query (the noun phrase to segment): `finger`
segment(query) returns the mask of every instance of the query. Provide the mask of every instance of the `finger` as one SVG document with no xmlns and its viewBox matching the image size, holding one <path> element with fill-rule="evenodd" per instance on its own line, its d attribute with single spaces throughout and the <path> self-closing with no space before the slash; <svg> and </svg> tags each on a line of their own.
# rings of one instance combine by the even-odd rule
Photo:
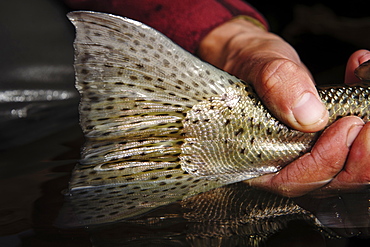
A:
<svg viewBox="0 0 370 247">
<path fill-rule="evenodd" d="M 370 60 L 369 60 L 361 64 L 360 65 L 360 66 L 355 69 L 354 73 L 358 79 L 359 79 L 364 82 L 370 82 Z"/>
<path fill-rule="evenodd" d="M 247 21 L 239 20 L 233 20 L 222 25 L 216 28 L 202 40 L 199 47 L 198 54 L 203 59 L 248 82 L 253 84 L 258 94 L 266 106 L 278 119 L 291 127 L 304 132 L 313 132 L 318 131 L 325 127 L 328 120 L 328 115 L 327 111 L 319 97 L 310 74 L 306 68 L 301 62 L 297 53 L 291 46 L 278 36 L 263 30 L 259 28 Z M 225 33 L 232 34 L 230 38 L 225 38 Z"/>
<path fill-rule="evenodd" d="M 370 60 L 370 51 L 366 50 L 358 50 L 351 55 L 347 63 L 345 75 L 345 83 L 348 84 L 354 84 L 360 81 L 361 80 L 357 77 L 356 76 L 354 72 L 357 67 L 362 64 L 369 60 Z"/>
<path fill-rule="evenodd" d="M 347 189 L 355 188 L 360 186 L 370 184 L 370 140 L 370 123 L 366 123 L 355 140 L 352 145 L 346 164 L 344 168 L 338 175 L 328 186 L 328 188 L 335 189 L 339 188 L 344 189 L 349 188 Z"/>
<path fill-rule="evenodd" d="M 286 58 L 277 58 L 273 57 L 266 58 L 259 73 L 256 77 L 254 84 L 257 92 L 263 101 L 274 115 L 279 119 L 291 127 L 298 130 L 306 132 L 315 132 L 320 130 L 325 127 L 328 118 L 328 114 L 326 109 L 318 95 L 313 81 L 304 66 Z"/>
<path fill-rule="evenodd" d="M 324 131 L 310 152 L 289 164 L 276 174 L 271 174 L 245 181 L 253 186 L 261 187 L 286 196 L 294 197 L 303 195 L 313 190 L 320 188 L 328 183 L 341 171 L 346 160 L 349 148 L 357 135 L 363 126 L 363 121 L 357 117 L 346 117 L 337 121 Z"/>
</svg>

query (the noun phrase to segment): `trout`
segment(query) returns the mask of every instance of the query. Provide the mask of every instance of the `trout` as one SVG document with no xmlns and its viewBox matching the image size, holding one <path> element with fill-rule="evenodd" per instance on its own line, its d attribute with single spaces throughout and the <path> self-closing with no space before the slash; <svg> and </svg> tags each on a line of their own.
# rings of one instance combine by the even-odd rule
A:
<svg viewBox="0 0 370 247">
<path fill-rule="evenodd" d="M 305 133 L 291 129 L 272 116 L 249 84 L 197 58 L 181 48 L 159 32 L 137 21 L 104 13 L 80 11 L 67 14 L 76 28 L 75 51 L 75 62 L 76 86 L 81 95 L 80 110 L 80 122 L 86 139 L 79 163 L 73 172 L 66 200 L 77 218 L 75 225 L 91 225 L 132 218 L 164 205 L 219 187 L 275 172 L 310 150 L 320 133 Z M 338 86 L 334 87 L 317 88 L 322 100 L 326 104 L 330 117 L 329 124 L 341 116 L 356 115 L 367 121 L 369 116 L 368 87 L 355 87 Z"/>
</svg>

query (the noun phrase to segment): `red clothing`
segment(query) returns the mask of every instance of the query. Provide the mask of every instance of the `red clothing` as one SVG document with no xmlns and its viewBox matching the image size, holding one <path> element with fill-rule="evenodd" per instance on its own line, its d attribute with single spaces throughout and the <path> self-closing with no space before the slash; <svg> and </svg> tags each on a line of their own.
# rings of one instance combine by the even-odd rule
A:
<svg viewBox="0 0 370 247">
<path fill-rule="evenodd" d="M 194 53 L 199 45 L 200 41 L 214 28 L 238 15 L 246 15 L 254 18 L 258 20 L 267 27 L 267 21 L 254 8 L 241 0 L 142 0 L 66 0 L 67 4 L 74 9 L 79 10 L 90 10 L 110 13 L 123 16 L 137 20 L 150 26 L 161 32 L 178 44 L 190 52 Z"/>
</svg>

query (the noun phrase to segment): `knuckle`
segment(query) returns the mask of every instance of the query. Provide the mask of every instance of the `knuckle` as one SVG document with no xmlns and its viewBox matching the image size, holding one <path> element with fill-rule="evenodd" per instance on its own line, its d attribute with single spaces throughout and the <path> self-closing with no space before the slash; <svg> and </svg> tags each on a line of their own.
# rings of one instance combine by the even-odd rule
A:
<svg viewBox="0 0 370 247">
<path fill-rule="evenodd" d="M 277 87 L 279 88 L 290 81 L 291 77 L 297 75 L 299 72 L 299 67 L 295 63 L 287 59 L 281 58 L 279 59 L 275 59 L 267 63 L 263 68 L 261 72 L 261 81 L 266 92 L 265 94 Z"/>
<path fill-rule="evenodd" d="M 323 170 L 324 172 L 330 176 L 334 176 L 335 175 L 343 168 L 345 160 L 346 154 L 343 153 L 339 154 L 335 152 L 332 151 L 337 149 L 335 143 L 333 143 L 329 142 L 324 144 L 318 143 L 312 153 L 312 158 L 318 170 L 317 172 L 319 172 L 319 170 Z"/>
</svg>

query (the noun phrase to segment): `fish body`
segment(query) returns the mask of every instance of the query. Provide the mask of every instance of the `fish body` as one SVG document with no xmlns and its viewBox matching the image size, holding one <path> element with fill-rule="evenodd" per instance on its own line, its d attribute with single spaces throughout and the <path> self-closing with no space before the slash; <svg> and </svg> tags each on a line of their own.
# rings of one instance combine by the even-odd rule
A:
<svg viewBox="0 0 370 247">
<path fill-rule="evenodd" d="M 234 183 L 277 171 L 310 149 L 320 133 L 304 133 L 290 129 L 271 115 L 250 85 L 235 77 L 204 62 L 185 51 L 157 31 L 141 23 L 129 19 L 108 14 L 81 11 L 67 15 L 76 27 L 75 56 L 76 86 L 81 95 L 80 119 L 86 142 L 82 151 L 82 159 L 73 172 L 67 199 L 76 216 L 75 225 L 97 224 L 134 217 L 157 207 L 228 184 Z M 330 114 L 330 123 L 340 116 L 359 115 L 367 122 L 369 110 L 368 99 L 369 87 L 327 87 L 318 91 Z"/>
</svg>

